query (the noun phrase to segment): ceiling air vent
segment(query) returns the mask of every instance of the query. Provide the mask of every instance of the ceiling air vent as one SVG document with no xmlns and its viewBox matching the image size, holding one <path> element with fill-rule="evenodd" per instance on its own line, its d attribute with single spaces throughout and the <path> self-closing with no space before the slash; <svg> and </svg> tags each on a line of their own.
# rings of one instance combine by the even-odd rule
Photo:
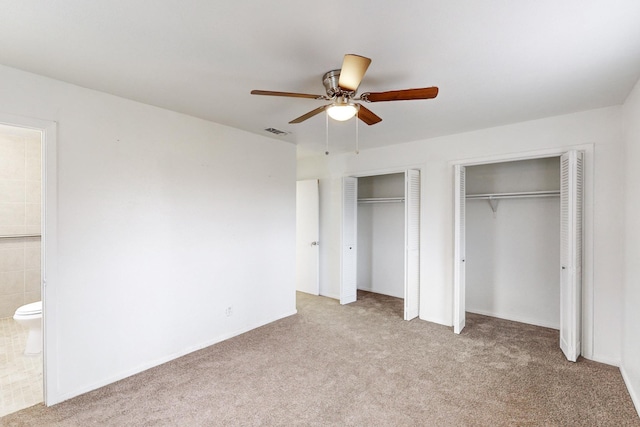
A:
<svg viewBox="0 0 640 427">
<path fill-rule="evenodd" d="M 273 128 L 270 127 L 270 128 L 263 129 L 266 131 L 272 133 L 276 135 L 287 135 L 288 133 L 288 132 Z"/>
</svg>

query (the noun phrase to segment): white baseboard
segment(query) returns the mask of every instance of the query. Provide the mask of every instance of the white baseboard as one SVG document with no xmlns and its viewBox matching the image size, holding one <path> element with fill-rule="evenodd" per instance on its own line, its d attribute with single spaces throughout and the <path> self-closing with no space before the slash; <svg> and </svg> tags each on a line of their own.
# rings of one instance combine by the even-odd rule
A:
<svg viewBox="0 0 640 427">
<path fill-rule="evenodd" d="M 363 286 L 356 289 L 360 290 L 373 293 L 390 296 L 396 298 L 404 299 L 404 294 L 401 295 L 384 292 L 378 291 L 380 290 L 375 290 L 371 287 L 367 287 Z"/>
<path fill-rule="evenodd" d="M 320 292 L 320 296 L 321 296 L 333 299 L 340 300 L 340 298 L 339 294 L 327 293 Z"/>
<path fill-rule="evenodd" d="M 472 309 L 467 308 L 466 312 L 477 314 L 493 317 L 499 318 L 505 320 L 515 321 L 516 322 L 523 323 L 559 330 L 559 325 L 538 321 L 540 320 L 516 316 L 511 316 L 511 315 L 507 317 L 503 315 L 487 311 Z"/>
<path fill-rule="evenodd" d="M 600 356 L 594 354 L 590 355 L 586 355 L 582 354 L 582 356 L 586 359 L 600 363 L 601 363 L 613 366 L 620 368 L 622 362 L 618 359 L 614 359 Z"/>
<path fill-rule="evenodd" d="M 632 383 L 625 370 L 623 366 L 619 368 L 622 375 L 624 381 L 633 403 L 638 414 L 640 417 L 640 390 L 635 390 L 632 385 Z"/>
<path fill-rule="evenodd" d="M 452 324 L 451 319 L 447 320 L 439 318 L 431 317 L 427 316 L 423 316 L 419 313 L 419 319 L 425 321 L 432 323 L 437 324 L 448 327 L 453 327 L 453 322 Z"/>
</svg>

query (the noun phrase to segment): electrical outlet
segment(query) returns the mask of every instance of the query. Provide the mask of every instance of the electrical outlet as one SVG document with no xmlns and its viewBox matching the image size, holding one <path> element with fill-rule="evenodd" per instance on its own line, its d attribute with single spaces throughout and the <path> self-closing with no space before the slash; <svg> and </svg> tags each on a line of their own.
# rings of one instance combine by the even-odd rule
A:
<svg viewBox="0 0 640 427">
<path fill-rule="evenodd" d="M 230 306 L 226 308 L 225 313 L 227 317 L 230 317 L 232 314 L 232 307 Z"/>
</svg>

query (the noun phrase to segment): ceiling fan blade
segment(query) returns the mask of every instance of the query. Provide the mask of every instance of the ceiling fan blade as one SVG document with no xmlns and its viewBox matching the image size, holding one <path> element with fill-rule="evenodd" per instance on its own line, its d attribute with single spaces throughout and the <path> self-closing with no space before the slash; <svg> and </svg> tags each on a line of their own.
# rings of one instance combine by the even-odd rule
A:
<svg viewBox="0 0 640 427">
<path fill-rule="evenodd" d="M 390 101 L 407 100 L 432 99 L 438 95 L 438 87 L 430 87 L 428 88 L 423 88 L 400 90 L 383 92 L 365 93 L 361 94 L 361 99 L 370 102 Z"/>
<path fill-rule="evenodd" d="M 275 91 L 253 90 L 251 92 L 252 95 L 282 96 L 287 97 L 307 98 L 312 99 L 328 99 L 323 95 L 305 94 L 301 93 L 281 92 Z"/>
<path fill-rule="evenodd" d="M 321 106 L 289 122 L 291 124 L 301 123 L 302 122 L 324 111 L 326 107 L 327 106 Z"/>
<path fill-rule="evenodd" d="M 357 55 L 348 54 L 345 55 L 340 73 L 338 84 L 340 88 L 355 92 L 358 88 L 363 77 L 367 69 L 371 62 L 371 59 Z"/>
<path fill-rule="evenodd" d="M 380 122 L 382 119 L 374 113 L 362 105 L 358 104 L 359 105 L 358 118 L 364 122 L 368 125 L 372 125 Z"/>
</svg>

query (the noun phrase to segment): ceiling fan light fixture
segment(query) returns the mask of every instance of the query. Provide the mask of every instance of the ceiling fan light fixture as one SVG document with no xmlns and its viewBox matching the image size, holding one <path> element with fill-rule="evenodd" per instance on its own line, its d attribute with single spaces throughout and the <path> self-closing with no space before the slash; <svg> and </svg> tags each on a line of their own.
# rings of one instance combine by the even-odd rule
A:
<svg viewBox="0 0 640 427">
<path fill-rule="evenodd" d="M 327 112 L 330 117 L 335 120 L 340 121 L 345 121 L 350 119 L 355 116 L 357 112 L 357 108 L 354 104 L 350 103 L 336 103 L 327 107 Z"/>
</svg>

